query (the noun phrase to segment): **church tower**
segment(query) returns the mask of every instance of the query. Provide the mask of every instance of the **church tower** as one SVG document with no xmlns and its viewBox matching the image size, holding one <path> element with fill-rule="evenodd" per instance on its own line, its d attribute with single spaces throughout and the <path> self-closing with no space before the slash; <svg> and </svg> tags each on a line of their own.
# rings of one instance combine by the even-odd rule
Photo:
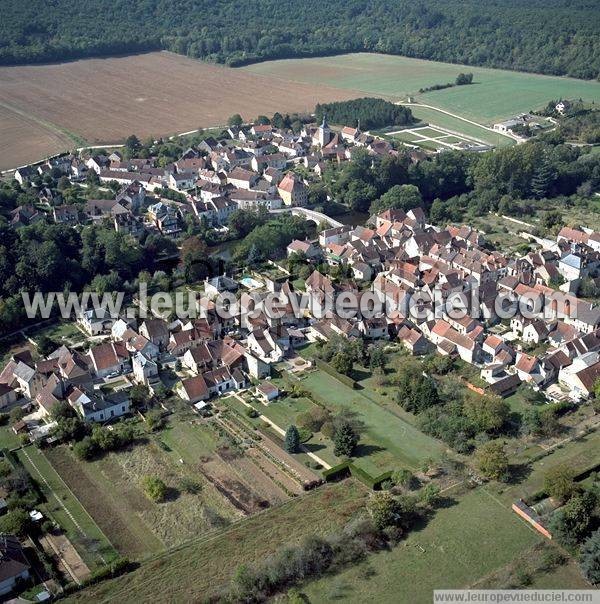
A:
<svg viewBox="0 0 600 604">
<path fill-rule="evenodd" d="M 331 139 L 331 132 L 327 123 L 326 117 L 324 114 L 322 123 L 318 130 L 318 141 L 321 147 L 323 147 L 329 143 Z"/>
</svg>

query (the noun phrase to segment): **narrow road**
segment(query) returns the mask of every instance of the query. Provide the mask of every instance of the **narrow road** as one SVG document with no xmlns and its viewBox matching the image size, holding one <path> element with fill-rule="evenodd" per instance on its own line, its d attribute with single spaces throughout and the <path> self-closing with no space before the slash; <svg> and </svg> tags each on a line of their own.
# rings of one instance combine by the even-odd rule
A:
<svg viewBox="0 0 600 604">
<path fill-rule="evenodd" d="M 299 207 L 284 207 L 282 208 L 268 211 L 273 214 L 278 214 L 291 212 L 294 216 L 302 216 L 309 220 L 314 221 L 318 226 L 322 223 L 326 223 L 331 227 L 340 227 L 344 224 L 327 215 L 307 208 Z"/>
</svg>

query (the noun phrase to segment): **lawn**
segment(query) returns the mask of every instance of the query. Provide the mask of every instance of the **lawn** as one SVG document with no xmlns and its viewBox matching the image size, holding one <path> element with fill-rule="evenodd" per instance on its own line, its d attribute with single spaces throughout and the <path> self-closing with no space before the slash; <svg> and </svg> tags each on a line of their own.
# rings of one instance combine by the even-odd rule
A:
<svg viewBox="0 0 600 604">
<path fill-rule="evenodd" d="M 295 398 L 285 396 L 272 401 L 268 406 L 261 403 L 249 401 L 257 411 L 271 420 L 284 430 L 291 424 L 297 424 L 297 418 L 299 414 L 304 413 L 317 407 L 313 402 L 308 399 L 303 397 Z"/>
<path fill-rule="evenodd" d="M 405 130 L 390 134 L 387 135 L 402 142 L 416 144 L 415 141 L 417 141 L 421 138 L 411 130 Z"/>
<path fill-rule="evenodd" d="M 157 437 L 164 443 L 186 463 L 197 463 L 200 458 L 212 454 L 217 446 L 217 441 L 213 432 L 207 427 L 194 426 L 187 422 L 181 421 L 172 421 L 167 428 Z"/>
<path fill-rule="evenodd" d="M 369 390 L 353 390 L 321 370 L 306 375 L 301 381 L 301 386 L 312 392 L 333 411 L 353 411 L 365 426 L 356 455 L 356 464 L 373 475 L 377 475 L 386 470 L 392 470 L 403 466 L 414 469 L 419 468 L 426 459 L 440 457 L 445 447 L 437 441 L 425 435 L 398 415 L 385 408 L 368 396 Z"/>
<path fill-rule="evenodd" d="M 444 133 L 440 130 L 428 127 L 420 127 L 412 132 L 418 139 L 418 136 L 435 138 L 443 135 Z"/>
<path fill-rule="evenodd" d="M 520 497 L 526 498 L 543 488 L 544 477 L 548 470 L 558 465 L 566 465 L 576 472 L 581 472 L 592 466 L 598 459 L 598 451 L 600 451 L 600 431 L 597 430 L 576 440 L 571 441 L 558 448 L 554 449 L 551 453 L 534 462 L 525 480 L 518 484 L 502 489 L 501 497 L 508 503 Z M 515 460 L 525 463 L 529 460 L 523 455 L 523 459 Z M 535 449 L 534 453 L 539 453 L 539 449 Z"/>
<path fill-rule="evenodd" d="M 297 82 L 309 82 L 404 100 L 409 95 L 421 102 L 445 109 L 486 124 L 543 106 L 551 99 L 566 98 L 582 98 L 589 101 L 600 101 L 600 82 L 460 65 L 380 54 L 357 53 L 328 57 L 266 61 L 241 68 L 249 72 L 277 77 Z M 474 73 L 474 84 L 418 94 L 420 88 L 454 81 L 459 72 Z"/>
<path fill-rule="evenodd" d="M 47 336 L 57 343 L 58 347 L 62 344 L 71 345 L 85 340 L 85 335 L 77 327 L 73 321 L 61 321 L 26 333 L 29 337 L 37 342 L 42 336 Z"/>
<path fill-rule="evenodd" d="M 517 413 L 520 415 L 534 408 L 534 406 L 526 400 L 524 394 L 521 390 L 517 390 L 515 393 L 505 398 L 505 401 L 509 406 L 512 412 Z"/>
<path fill-rule="evenodd" d="M 19 437 L 13 432 L 10 426 L 10 422 L 4 426 L 0 426 L 0 449 L 11 449 L 19 447 L 21 444 Z"/>
<path fill-rule="evenodd" d="M 456 133 L 462 134 L 468 137 L 479 140 L 498 147 L 512 146 L 514 142 L 512 139 L 498 133 L 492 132 L 486 129 L 436 110 L 428 107 L 416 106 L 411 106 L 411 110 L 414 116 L 426 123 L 444 128 Z M 423 100 L 424 103 L 430 102 L 436 106 L 433 101 Z M 459 115 L 464 115 L 460 112 Z"/>
<path fill-rule="evenodd" d="M 291 424 L 298 425 L 297 416 L 318 406 L 305 397 L 294 398 L 290 397 L 282 397 L 273 401 L 268 405 L 246 399 L 260 414 L 265 416 L 283 430 L 287 429 Z M 309 439 L 303 443 L 307 450 L 317 455 L 328 464 L 333 465 L 341 462 L 333 453 L 333 443 L 318 431 Z M 247 409 L 236 397 L 229 397 L 223 401 L 256 426 L 260 425 L 261 419 L 249 419 L 246 414 Z M 312 461 L 304 452 L 293 455 L 303 462 Z M 282 440 L 282 435 L 273 430 L 271 436 L 278 442 Z"/>
<path fill-rule="evenodd" d="M 44 454 L 35 447 L 29 446 L 17 451 L 17 457 L 31 476 L 36 480 L 47 501 L 40 506 L 42 512 L 46 514 L 58 523 L 63 529 L 85 562 L 92 570 L 100 566 L 106 561 L 116 557 L 116 551 L 107 537 L 87 511 L 79 500 L 55 470 Z"/>
<path fill-rule="evenodd" d="M 413 531 L 395 548 L 369 556 L 364 562 L 335 575 L 328 575 L 301 588 L 311 602 L 322 602 L 342 599 L 346 602 L 392 602 L 431 603 L 433 589 L 466 588 L 496 569 L 505 565 L 521 552 L 539 542 L 543 539 L 506 507 L 490 496 L 482 487 L 450 501 L 446 509 L 439 509 L 425 527 Z"/>
<path fill-rule="evenodd" d="M 187 602 L 202 601 L 228 583 L 238 565 L 263 559 L 280 548 L 298 542 L 304 535 L 328 533 L 343 525 L 361 509 L 366 495 L 366 489 L 356 481 L 349 480 L 335 485 L 328 485 L 246 519 L 241 520 L 219 534 L 198 539 L 142 563 L 140 567 L 128 575 L 92 586 L 70 597 L 65 601 L 134 603 L 154 601 L 157 597 L 175 602 Z"/>
</svg>

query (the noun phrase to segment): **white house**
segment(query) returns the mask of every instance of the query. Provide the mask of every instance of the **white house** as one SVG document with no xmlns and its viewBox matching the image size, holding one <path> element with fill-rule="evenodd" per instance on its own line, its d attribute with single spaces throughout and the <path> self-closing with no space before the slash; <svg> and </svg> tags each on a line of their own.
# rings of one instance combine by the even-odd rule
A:
<svg viewBox="0 0 600 604">
<path fill-rule="evenodd" d="M 182 172 L 177 174 L 172 173 L 169 175 L 168 182 L 169 188 L 178 191 L 184 191 L 193 188 L 197 179 L 197 173 L 191 172 Z"/>
<path fill-rule="evenodd" d="M 321 231 L 319 235 L 319 245 L 324 248 L 331 244 L 335 244 L 340 245 L 348 242 L 350 238 L 350 234 L 353 229 L 350 225 L 344 225 L 339 227 L 335 227 Z"/>
<path fill-rule="evenodd" d="M 153 359 L 146 357 L 143 353 L 138 353 L 133 356 L 132 364 L 133 372 L 135 381 L 141 384 L 148 384 L 154 381 L 158 378 L 158 365 Z"/>
<path fill-rule="evenodd" d="M 268 363 L 280 361 L 283 357 L 285 351 L 275 339 L 269 330 L 265 329 L 260 329 L 250 333 L 247 340 L 247 348 L 253 355 L 257 356 L 263 361 Z"/>
<path fill-rule="evenodd" d="M 99 308 L 84 311 L 78 316 L 77 321 L 89 336 L 93 336 L 109 332 L 115 322 L 115 319 L 111 317 L 109 313 L 104 309 Z"/>
<path fill-rule="evenodd" d="M 261 379 L 270 375 L 270 363 L 266 362 L 254 355 L 246 351 L 245 357 L 248 368 L 248 372 L 250 376 L 256 379 Z"/>
<path fill-rule="evenodd" d="M 588 397 L 594 390 L 595 383 L 600 379 L 600 354 L 597 352 L 591 352 L 575 359 L 571 365 L 562 367 L 559 373 L 558 379 L 561 384 L 569 388 L 571 398 L 575 400 Z"/>
<path fill-rule="evenodd" d="M 270 382 L 264 382 L 257 387 L 257 395 L 261 397 L 266 404 L 278 397 L 280 393 L 279 389 L 275 385 Z"/>
<path fill-rule="evenodd" d="M 97 391 L 89 392 L 75 387 L 67 399 L 69 403 L 85 421 L 100 422 L 104 422 L 114 418 L 120 417 L 129 412 L 130 408 L 130 401 L 128 393 L 122 390 L 108 395 L 104 395 Z"/>
</svg>

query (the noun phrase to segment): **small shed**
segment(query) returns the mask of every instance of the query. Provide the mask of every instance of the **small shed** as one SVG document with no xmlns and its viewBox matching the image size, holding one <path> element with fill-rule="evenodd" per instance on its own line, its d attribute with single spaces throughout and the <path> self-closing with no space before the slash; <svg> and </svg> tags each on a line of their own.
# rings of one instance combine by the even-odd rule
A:
<svg viewBox="0 0 600 604">
<path fill-rule="evenodd" d="M 277 398 L 280 394 L 280 390 L 276 386 L 269 382 L 264 382 L 257 387 L 257 394 L 267 403 Z"/>
</svg>

